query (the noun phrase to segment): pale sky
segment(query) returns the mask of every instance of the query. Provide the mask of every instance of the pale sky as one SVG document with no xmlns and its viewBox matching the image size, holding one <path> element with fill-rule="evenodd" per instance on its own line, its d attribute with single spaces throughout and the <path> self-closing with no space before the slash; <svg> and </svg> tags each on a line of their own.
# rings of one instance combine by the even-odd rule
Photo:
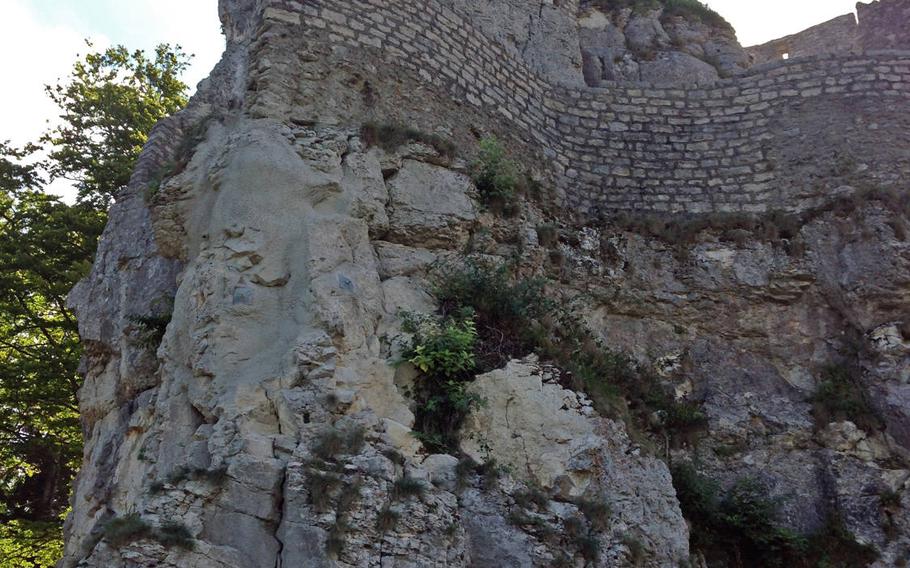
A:
<svg viewBox="0 0 910 568">
<path fill-rule="evenodd" d="M 196 55 L 185 81 L 193 87 L 204 77 L 219 59 L 223 44 L 217 12 L 217 0 L 0 0 L 0 76 L 4 79 L 0 92 L 0 140 L 9 139 L 20 145 L 37 139 L 55 117 L 55 107 L 44 94 L 44 85 L 53 84 L 67 75 L 78 55 L 86 52 L 84 40 L 89 37 L 98 49 L 121 43 L 132 49 L 151 49 L 155 44 L 163 42 L 182 45 L 185 51 Z M 764 0 L 760 2 L 740 0 L 708 0 L 708 4 L 733 24 L 743 45 L 753 45 L 790 34 L 854 10 L 855 0 Z M 64 183 L 54 185 L 56 192 L 70 194 Z"/>
</svg>

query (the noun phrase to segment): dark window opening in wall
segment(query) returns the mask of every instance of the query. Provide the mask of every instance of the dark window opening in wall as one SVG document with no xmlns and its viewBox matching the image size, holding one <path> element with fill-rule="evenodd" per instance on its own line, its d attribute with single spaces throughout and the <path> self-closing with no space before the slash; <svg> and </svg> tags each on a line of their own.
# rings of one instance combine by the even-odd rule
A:
<svg viewBox="0 0 910 568">
<path fill-rule="evenodd" d="M 790 56 L 790 54 L 788 53 L 783 53 L 782 55 L 782 59 L 784 60 L 788 60 Z"/>
</svg>

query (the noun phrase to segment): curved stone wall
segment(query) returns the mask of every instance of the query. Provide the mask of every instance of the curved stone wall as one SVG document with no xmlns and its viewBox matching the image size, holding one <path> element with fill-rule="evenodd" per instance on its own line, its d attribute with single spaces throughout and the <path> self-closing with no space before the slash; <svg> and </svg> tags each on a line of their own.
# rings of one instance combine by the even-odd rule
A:
<svg viewBox="0 0 910 568">
<path fill-rule="evenodd" d="M 494 41 L 482 35 L 442 0 L 415 2 L 408 0 L 271 0 L 265 24 L 291 27 L 282 33 L 326 41 L 332 46 L 375 56 L 391 68 L 399 68 L 448 94 L 450 102 L 508 122 L 514 133 L 540 147 L 551 160 L 555 179 L 569 205 L 589 214 L 600 209 L 639 209 L 679 212 L 798 210 L 821 203 L 840 183 L 902 184 L 910 174 L 910 52 L 880 52 L 786 60 L 754 68 L 746 75 L 697 88 L 673 89 L 615 83 L 605 88 L 569 89 L 550 85 Z"/>
</svg>

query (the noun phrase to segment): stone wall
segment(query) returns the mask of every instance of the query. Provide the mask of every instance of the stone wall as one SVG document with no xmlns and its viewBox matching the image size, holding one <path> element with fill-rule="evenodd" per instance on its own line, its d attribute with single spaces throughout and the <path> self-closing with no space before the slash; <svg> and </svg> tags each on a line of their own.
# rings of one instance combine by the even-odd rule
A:
<svg viewBox="0 0 910 568">
<path fill-rule="evenodd" d="M 838 17 L 795 34 L 776 39 L 761 45 L 746 48 L 754 65 L 780 60 L 784 58 L 797 58 L 825 54 L 848 53 L 856 50 L 858 29 L 855 14 L 846 14 Z"/>
<path fill-rule="evenodd" d="M 857 9 L 859 24 L 858 42 L 862 48 L 868 50 L 893 49 L 910 49 L 910 3 L 906 0 L 879 0 L 869 4 L 857 3 Z"/>
<path fill-rule="evenodd" d="M 784 61 L 754 68 L 744 76 L 697 88 L 673 89 L 616 83 L 600 89 L 556 87 L 546 82 L 496 42 L 482 35 L 444 1 L 432 0 L 418 4 L 404 0 L 315 0 L 307 1 L 273 0 L 268 14 L 274 24 L 302 26 L 293 33 L 380 59 L 388 68 L 399 68 L 447 94 L 446 102 L 498 119 L 510 133 L 544 149 L 554 168 L 554 181 L 570 205 L 587 214 L 599 209 L 640 209 L 679 212 L 798 210 L 818 204 L 859 172 L 866 181 L 882 185 L 894 184 L 910 175 L 910 143 L 910 53 L 853 54 Z M 283 80 L 290 89 L 294 81 Z"/>
<path fill-rule="evenodd" d="M 878 0 L 866 4 L 857 2 L 857 15 L 847 14 L 797 33 L 746 49 L 755 65 L 780 60 L 785 57 L 792 58 L 831 54 L 893 49 L 910 50 L 910 3 L 906 0 Z"/>
</svg>

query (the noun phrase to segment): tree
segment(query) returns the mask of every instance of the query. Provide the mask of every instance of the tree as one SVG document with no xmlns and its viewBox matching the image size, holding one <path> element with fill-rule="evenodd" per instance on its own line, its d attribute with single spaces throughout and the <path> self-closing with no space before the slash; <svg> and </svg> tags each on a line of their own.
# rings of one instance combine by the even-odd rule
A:
<svg viewBox="0 0 910 568">
<path fill-rule="evenodd" d="M 127 185 L 135 162 L 152 128 L 160 118 L 173 114 L 185 105 L 187 87 L 179 78 L 191 59 L 180 47 L 162 44 L 156 47 L 153 59 L 141 51 L 129 52 L 123 45 L 110 48 L 103 53 L 91 53 L 75 64 L 70 82 L 46 87 L 46 92 L 61 109 L 62 124 L 45 135 L 41 141 L 51 144 L 49 171 L 52 177 L 71 180 L 78 190 L 80 201 L 89 201 L 96 208 L 106 208 L 117 191 Z"/>
<path fill-rule="evenodd" d="M 62 526 L 73 479 L 82 455 L 82 439 L 76 395 L 81 383 L 77 370 L 81 353 L 76 322 L 64 303 L 69 290 L 89 271 L 106 217 L 106 209 L 115 193 L 127 183 L 139 152 L 154 124 L 186 103 L 186 86 L 178 79 L 189 59 L 180 49 L 161 44 L 152 59 L 119 46 L 100 53 L 92 53 L 76 63 L 69 82 L 46 89 L 61 108 L 63 123 L 41 139 L 50 146 L 47 163 L 31 160 L 39 147 L 32 144 L 20 149 L 0 141 L 0 568 L 51 567 L 62 553 Z M 80 196 L 72 206 L 45 192 L 43 172 L 73 180 Z"/>
</svg>

